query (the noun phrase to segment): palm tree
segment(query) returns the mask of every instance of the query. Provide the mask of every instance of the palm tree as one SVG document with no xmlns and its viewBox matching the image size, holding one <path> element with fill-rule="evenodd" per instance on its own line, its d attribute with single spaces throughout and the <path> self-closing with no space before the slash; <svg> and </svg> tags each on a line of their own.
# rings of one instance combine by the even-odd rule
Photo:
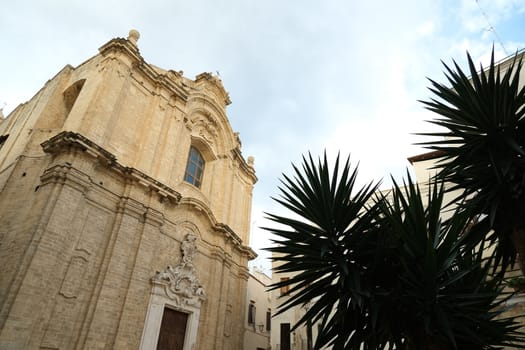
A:
<svg viewBox="0 0 525 350">
<path fill-rule="evenodd" d="M 454 67 L 445 66 L 446 74 L 450 87 L 432 80 L 430 89 L 435 96 L 429 101 L 422 101 L 428 109 L 440 116 L 431 122 L 445 129 L 441 132 L 426 133 L 421 135 L 446 137 L 437 141 L 430 141 L 422 143 L 431 149 L 440 151 L 443 156 L 436 166 L 439 170 L 437 175 L 451 185 L 448 191 L 461 190 L 461 194 L 457 199 L 482 214 L 482 224 L 494 229 L 494 234 L 487 236 L 491 240 L 497 240 L 498 244 L 495 255 L 502 274 L 518 258 L 519 265 L 525 275 L 525 92 L 525 88 L 519 83 L 522 63 L 516 56 L 504 73 L 500 72 L 500 65 L 494 64 L 494 50 L 488 70 L 481 66 L 479 74 L 471 58 L 467 51 L 468 64 L 471 78 L 467 76 L 454 61 Z"/>
<path fill-rule="evenodd" d="M 332 345 L 334 349 L 400 349 L 415 350 L 492 349 L 515 342 L 525 346 L 525 337 L 517 331 L 519 325 L 511 318 L 501 318 L 501 305 L 505 299 L 499 299 L 501 278 L 488 278 L 489 263 L 482 259 L 483 246 L 476 250 L 465 249 L 463 234 L 472 217 L 468 210 L 459 211 L 448 221 L 442 222 L 440 214 L 443 202 L 443 187 L 436 182 L 431 186 L 427 203 L 409 176 L 405 186 L 395 185 L 388 200 L 382 195 L 377 195 L 378 184 L 371 183 L 356 190 L 357 167 L 352 170 L 348 159 L 341 168 L 338 157 L 333 170 L 329 168 L 326 158 L 315 163 L 311 156 L 304 159 L 302 170 L 294 166 L 296 176 L 292 178 L 285 175 L 281 189 L 281 197 L 276 200 L 295 214 L 295 219 L 280 215 L 267 214 L 281 228 L 264 228 L 276 236 L 275 247 L 269 248 L 278 266 L 273 273 L 288 273 L 292 278 L 273 284 L 273 289 L 290 286 L 289 297 L 279 306 L 278 313 L 310 302 L 311 306 L 295 326 L 318 322 L 320 326 L 315 348 Z"/>
<path fill-rule="evenodd" d="M 354 329 L 358 329 L 361 321 L 355 319 L 351 325 L 344 321 L 345 315 L 361 315 L 361 304 L 370 290 L 369 286 L 363 285 L 366 265 L 372 265 L 364 261 L 374 259 L 374 248 L 380 260 L 379 248 L 369 246 L 368 242 L 363 240 L 365 232 L 373 232 L 375 226 L 374 219 L 377 215 L 378 206 L 373 206 L 364 212 L 365 204 L 371 200 L 379 185 L 371 183 L 353 194 L 358 169 L 351 170 L 349 158 L 340 171 L 339 157 L 331 175 L 325 155 L 324 162 L 316 165 L 312 158 L 304 159 L 303 172 L 294 166 L 296 175 L 294 179 L 284 176 L 281 199 L 274 199 L 297 215 L 299 220 L 278 215 L 268 214 L 269 219 L 286 227 L 282 229 L 274 228 L 264 228 L 278 237 L 275 247 L 268 248 L 281 265 L 274 271 L 295 274 L 290 280 L 277 283 L 272 287 L 275 289 L 291 285 L 290 294 L 294 296 L 280 306 L 280 313 L 315 300 L 297 326 L 304 324 L 309 320 L 314 323 L 322 320 L 324 332 L 329 336 L 333 330 L 337 332 L 343 323 Z M 323 340 L 323 336 L 317 336 L 316 348 L 328 342 Z"/>
<path fill-rule="evenodd" d="M 398 237 L 399 244 L 395 252 L 400 262 L 401 267 L 398 272 L 399 283 L 396 290 L 390 293 L 389 299 L 394 301 L 394 312 L 405 315 L 402 322 L 397 321 L 396 326 L 403 335 L 404 341 L 396 344 L 396 348 L 437 350 L 454 349 L 490 349 L 509 344 L 514 341 L 522 345 L 525 338 L 516 330 L 521 326 L 511 318 L 499 319 L 506 297 L 502 294 L 501 277 L 489 278 L 488 273 L 493 262 L 484 258 L 485 249 L 483 242 L 474 249 L 465 242 L 469 238 L 464 233 L 469 230 L 471 220 L 477 213 L 471 210 L 458 210 L 452 214 L 450 219 L 443 221 L 441 217 L 444 206 L 444 189 L 442 183 L 434 182 L 429 185 L 428 198 L 421 194 L 419 186 L 413 183 L 408 173 L 407 182 L 401 187 L 394 181 L 391 200 L 384 198 L 379 202 L 381 215 L 380 228 L 386 235 Z"/>
</svg>

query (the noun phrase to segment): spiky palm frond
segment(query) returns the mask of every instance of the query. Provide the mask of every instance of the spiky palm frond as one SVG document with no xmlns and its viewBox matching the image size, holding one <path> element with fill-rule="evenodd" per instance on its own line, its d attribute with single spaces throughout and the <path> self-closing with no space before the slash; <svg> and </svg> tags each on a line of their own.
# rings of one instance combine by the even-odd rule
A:
<svg viewBox="0 0 525 350">
<path fill-rule="evenodd" d="M 505 270 L 509 264 L 513 264 L 516 257 L 516 251 L 509 238 L 514 228 L 525 226 L 525 89 L 520 82 L 522 61 L 516 59 L 504 67 L 505 73 L 501 71 L 501 66 L 495 64 L 493 51 L 489 67 L 478 72 L 470 55 L 467 53 L 470 77 L 464 73 L 455 61 L 452 68 L 445 64 L 445 74 L 450 86 L 431 80 L 430 91 L 436 96 L 428 101 L 422 101 L 426 108 L 441 116 L 429 122 L 443 127 L 445 131 L 426 133 L 420 135 L 445 137 L 445 139 L 421 143 L 431 149 L 442 151 L 443 157 L 436 167 L 440 170 L 437 175 L 450 184 L 449 191 L 461 190 L 460 199 L 468 199 L 467 204 L 474 207 L 481 213 L 486 214 L 495 232 L 501 243 L 496 251 L 497 257 L 501 262 L 501 267 Z"/>
<path fill-rule="evenodd" d="M 493 310 L 498 306 L 499 279 L 487 279 L 487 264 L 483 262 L 481 252 L 464 249 L 463 233 L 471 219 L 468 211 L 457 212 L 450 220 L 442 221 L 443 187 L 435 184 L 431 187 L 427 203 L 410 176 L 405 186 L 396 185 L 388 197 L 374 196 L 378 185 L 372 183 L 356 190 L 357 168 L 351 169 L 349 159 L 341 168 L 338 157 L 334 170 L 330 171 L 326 157 L 316 163 L 311 156 L 304 160 L 302 170 L 294 166 L 295 174 L 293 178 L 285 176 L 278 201 L 296 215 L 296 219 L 269 214 L 269 218 L 282 228 L 265 228 L 278 237 L 274 248 L 269 248 L 278 264 L 273 273 L 285 273 L 292 278 L 272 285 L 274 289 L 291 285 L 290 293 L 279 307 L 278 313 L 312 302 L 311 306 L 296 326 L 312 321 L 321 324 L 315 348 L 331 345 L 335 349 L 426 349 L 436 345 L 441 349 L 487 349 L 513 341 L 524 342 L 513 319 L 497 319 L 499 312 Z"/>
<path fill-rule="evenodd" d="M 444 204 L 444 193 L 443 184 L 438 182 L 430 183 L 427 194 L 423 194 L 407 173 L 407 180 L 401 187 L 394 181 L 391 199 L 380 201 L 380 209 L 383 220 L 381 226 L 388 234 L 398 236 L 400 244 L 397 251 L 401 267 L 398 277 L 400 281 L 399 288 L 387 296 L 394 301 L 394 312 L 405 315 L 402 321 L 395 323 L 409 349 L 428 349 L 435 347 L 442 349 L 493 349 L 516 342 L 525 344 L 525 337 L 517 330 L 521 325 L 511 318 L 501 318 L 501 306 L 504 302 L 500 278 L 490 278 L 488 273 L 492 261 L 484 259 L 484 245 L 471 249 L 465 242 L 469 236 L 465 235 L 476 212 L 472 210 L 457 210 L 446 220 L 442 219 Z M 402 348 L 402 344 L 396 343 L 396 348 Z"/>
<path fill-rule="evenodd" d="M 330 169 L 325 155 L 324 160 L 316 162 L 311 157 L 303 158 L 302 170 L 294 166 L 295 176 L 291 178 L 285 175 L 281 189 L 281 197 L 275 200 L 298 216 L 298 220 L 278 215 L 268 214 L 269 219 L 286 228 L 265 228 L 279 238 L 275 240 L 276 246 L 268 249 L 279 264 L 273 273 L 285 273 L 293 276 L 288 280 L 274 284 L 274 290 L 290 284 L 289 298 L 279 307 L 279 313 L 311 301 L 315 301 L 297 325 L 304 324 L 307 318 L 315 322 L 325 320 L 324 327 L 329 338 L 323 341 L 327 343 L 334 339 L 344 338 L 344 334 L 332 334 L 332 330 L 338 330 L 342 322 L 355 329 L 357 319 L 348 323 L 343 321 L 353 312 L 356 317 L 360 315 L 371 289 L 366 278 L 369 271 L 365 271 L 368 259 L 381 258 L 380 249 L 365 242 L 366 233 L 374 230 L 374 219 L 377 214 L 377 206 L 366 207 L 379 185 L 371 183 L 356 191 L 357 168 L 351 169 L 349 159 L 341 166 L 338 156 L 334 170 Z"/>
</svg>

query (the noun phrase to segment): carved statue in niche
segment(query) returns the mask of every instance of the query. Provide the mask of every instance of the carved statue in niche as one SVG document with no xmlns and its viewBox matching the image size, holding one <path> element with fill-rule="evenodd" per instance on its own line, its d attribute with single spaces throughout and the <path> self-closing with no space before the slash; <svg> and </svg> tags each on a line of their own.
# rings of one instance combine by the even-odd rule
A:
<svg viewBox="0 0 525 350">
<path fill-rule="evenodd" d="M 163 272 L 157 272 L 151 281 L 157 285 L 163 286 L 167 296 L 181 306 L 186 305 L 192 305 L 205 300 L 206 295 L 204 289 L 196 275 L 193 259 L 197 248 L 195 243 L 197 238 L 193 233 L 186 234 L 181 246 L 182 257 L 179 265 L 174 268 L 169 264 Z"/>
<path fill-rule="evenodd" d="M 187 233 L 189 234 L 186 234 L 185 238 L 181 245 L 182 255 L 182 264 L 186 264 L 193 265 L 193 258 L 196 250 L 196 246 L 195 242 L 196 240 L 196 236 L 191 233 Z"/>
</svg>

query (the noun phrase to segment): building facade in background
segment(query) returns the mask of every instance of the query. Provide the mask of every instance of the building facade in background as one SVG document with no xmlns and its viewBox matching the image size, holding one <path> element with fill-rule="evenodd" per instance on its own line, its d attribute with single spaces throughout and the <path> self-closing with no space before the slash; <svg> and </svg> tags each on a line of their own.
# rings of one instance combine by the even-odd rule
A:
<svg viewBox="0 0 525 350">
<path fill-rule="evenodd" d="M 261 269 L 255 267 L 251 269 L 247 287 L 246 298 L 246 303 L 247 307 L 245 317 L 245 332 L 243 350 L 267 350 L 271 349 L 271 342 L 270 338 L 271 334 L 272 326 L 271 292 L 267 291 L 268 287 L 272 282 L 271 277 L 267 276 Z"/>
<path fill-rule="evenodd" d="M 0 295 L 0 349 L 155 349 L 166 345 L 173 349 L 242 349 L 246 323 L 246 290 L 249 273 L 246 263 L 256 255 L 248 245 L 253 184 L 256 180 L 252 157 L 244 160 L 238 135 L 233 132 L 226 116 L 226 106 L 231 102 L 220 80 L 208 73 L 199 74 L 194 81 L 183 77 L 181 72 L 161 69 L 144 61 L 137 46 L 138 32 L 132 31 L 127 39 L 113 39 L 101 47 L 98 54 L 75 68 L 67 65 L 29 101 L 19 106 L 6 118 L 0 121 Z"/>
<path fill-rule="evenodd" d="M 292 331 L 294 326 L 304 315 L 314 301 L 311 301 L 300 306 L 295 306 L 280 314 L 276 315 L 272 318 L 271 333 L 271 340 L 272 350 L 307 350 L 312 349 L 318 334 L 319 320 L 317 323 L 304 325 Z M 290 296 L 289 291 L 291 287 L 287 286 L 272 291 L 270 296 L 271 298 L 271 309 L 277 311 L 279 306 L 289 300 Z M 272 284 L 290 279 L 294 275 L 289 273 L 279 273 L 273 272 L 272 277 Z M 274 272 L 280 262 L 272 261 L 272 269 Z M 278 253 L 273 252 L 271 256 L 276 257 Z"/>
</svg>

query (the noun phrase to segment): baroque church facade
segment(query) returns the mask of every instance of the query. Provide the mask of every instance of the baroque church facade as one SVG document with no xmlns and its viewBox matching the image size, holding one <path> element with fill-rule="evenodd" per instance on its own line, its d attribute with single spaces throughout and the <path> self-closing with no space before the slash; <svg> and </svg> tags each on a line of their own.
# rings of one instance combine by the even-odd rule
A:
<svg viewBox="0 0 525 350">
<path fill-rule="evenodd" d="M 226 116 L 226 107 L 230 101 L 220 79 L 206 72 L 192 80 L 175 71 L 161 69 L 144 61 L 137 46 L 139 33 L 131 30 L 129 37 L 113 39 L 101 47 L 98 54 L 76 67 L 66 66 L 29 101 L 19 106 L 6 118 L 0 121 L 0 331 L 0 349 L 159 349 L 167 346 L 174 349 L 242 349 L 246 304 L 247 264 L 256 254 L 248 247 L 252 191 L 256 179 L 252 158 L 243 159 L 239 135 L 233 132 Z"/>
</svg>

